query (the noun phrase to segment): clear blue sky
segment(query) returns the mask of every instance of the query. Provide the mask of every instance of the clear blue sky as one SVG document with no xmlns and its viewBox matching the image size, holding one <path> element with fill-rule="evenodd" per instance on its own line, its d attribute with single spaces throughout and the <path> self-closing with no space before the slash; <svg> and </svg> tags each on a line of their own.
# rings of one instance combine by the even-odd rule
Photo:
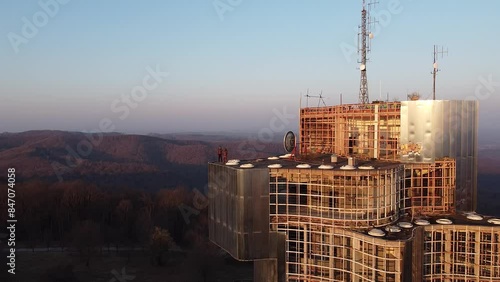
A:
<svg viewBox="0 0 500 282">
<path fill-rule="evenodd" d="M 183 131 L 254 130 L 268 126 L 275 109 L 298 113 L 300 95 L 309 89 L 313 95 L 323 91 L 327 104 L 337 104 L 341 92 L 345 103 L 357 103 L 359 84 L 356 56 L 345 56 L 342 47 L 354 46 L 357 27 L 360 21 L 361 1 L 345 0 L 280 0 L 188 0 L 128 1 L 72 0 L 65 4 L 58 4 L 58 9 L 32 37 L 17 45 L 18 54 L 11 43 L 13 33 L 23 37 L 24 17 L 30 22 L 43 22 L 43 9 L 37 1 L 2 0 L 0 4 L 0 131 L 21 131 L 33 129 L 96 130 L 102 118 L 110 118 L 117 131 L 138 133 Z M 388 6 L 391 1 L 399 5 L 388 19 L 380 19 L 372 44 L 368 74 L 371 100 L 378 98 L 380 85 L 383 98 L 388 93 L 393 98 L 405 99 L 407 92 L 418 91 L 426 98 L 432 92 L 432 50 L 434 43 L 448 47 L 449 55 L 438 61 L 442 71 L 438 74 L 437 95 L 439 99 L 463 99 L 473 95 L 481 83 L 477 78 L 490 76 L 497 85 L 490 89 L 480 88 L 480 129 L 499 130 L 500 86 L 500 36 L 498 36 L 500 1 L 380 0 L 373 13 L 392 13 Z M 149 66 L 157 67 L 170 74 L 156 87 L 122 120 L 119 112 L 111 110 L 111 104 L 123 94 L 129 95 L 134 87 L 140 86 Z M 236 4 L 220 15 L 215 7 L 232 4 Z M 290 127 L 297 128 L 297 118 Z M 310 99 L 309 104 L 317 104 L 317 100 Z"/>
</svg>

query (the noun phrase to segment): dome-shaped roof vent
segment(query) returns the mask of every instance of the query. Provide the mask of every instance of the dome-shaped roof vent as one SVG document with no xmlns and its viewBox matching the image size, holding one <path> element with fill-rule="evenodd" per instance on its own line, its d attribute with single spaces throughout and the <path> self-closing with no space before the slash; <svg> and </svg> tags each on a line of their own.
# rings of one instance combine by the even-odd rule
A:
<svg viewBox="0 0 500 282">
<path fill-rule="evenodd" d="M 367 166 L 363 165 L 364 166 L 360 166 L 357 168 L 364 170 L 373 170 L 374 168 L 374 167 L 370 165 L 371 166 Z"/>
<path fill-rule="evenodd" d="M 398 225 L 399 226 L 403 228 L 404 228 L 408 229 L 413 227 L 413 224 L 409 222 L 407 222 L 401 221 L 403 222 L 399 222 Z"/>
<path fill-rule="evenodd" d="M 396 233 L 401 232 L 401 228 L 399 226 L 393 225 L 388 225 L 390 226 L 386 226 L 385 229 L 387 232 Z"/>
<path fill-rule="evenodd" d="M 300 164 L 295 167 L 297 168 L 310 168 L 312 167 L 308 164 Z"/>
<path fill-rule="evenodd" d="M 421 226 L 425 226 L 430 225 L 430 222 L 428 220 L 422 219 L 418 219 L 414 221 L 415 224 Z"/>
<path fill-rule="evenodd" d="M 345 166 L 341 166 L 340 169 L 345 170 L 353 170 L 357 168 L 351 165 L 343 165 Z"/>
<path fill-rule="evenodd" d="M 333 169 L 333 166 L 329 165 L 321 165 L 317 168 L 320 169 L 325 169 L 326 170 Z"/>
<path fill-rule="evenodd" d="M 488 224 L 489 223 L 497 225 L 500 225 L 500 219 L 498 218 L 492 218 L 488 220 Z"/>
<path fill-rule="evenodd" d="M 469 214 L 468 216 L 467 214 L 467 219 L 477 221 L 479 221 L 483 219 L 483 217 L 477 214 Z"/>
<path fill-rule="evenodd" d="M 439 219 L 438 220 L 437 218 L 436 223 L 444 225 L 449 225 L 454 223 L 451 220 L 443 218 Z"/>
<path fill-rule="evenodd" d="M 380 229 L 376 228 L 371 229 L 368 233 L 369 235 L 377 237 L 381 237 L 385 236 L 385 232 Z"/>
</svg>

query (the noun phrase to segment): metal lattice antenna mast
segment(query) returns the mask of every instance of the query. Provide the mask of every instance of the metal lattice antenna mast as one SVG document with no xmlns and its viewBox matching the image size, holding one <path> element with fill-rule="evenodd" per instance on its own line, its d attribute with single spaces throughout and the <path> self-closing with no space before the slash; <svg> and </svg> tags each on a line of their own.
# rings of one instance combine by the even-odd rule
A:
<svg viewBox="0 0 500 282">
<path fill-rule="evenodd" d="M 433 71 L 430 73 L 433 74 L 433 100 L 437 99 L 436 98 L 436 80 L 437 72 L 441 70 L 438 69 L 438 65 L 437 60 L 438 55 L 444 56 L 444 54 L 448 54 L 448 48 L 445 52 L 444 47 L 441 46 L 441 50 L 439 52 L 439 46 L 435 45 L 434 44 L 433 61 Z"/>
<path fill-rule="evenodd" d="M 366 69 L 366 64 L 368 60 L 367 55 L 370 51 L 370 39 L 373 38 L 373 34 L 369 31 L 370 29 L 370 25 L 376 22 L 370 20 L 369 11 L 370 7 L 379 2 L 371 1 L 367 4 L 365 0 L 363 0 L 363 5 L 361 21 L 361 25 L 359 26 L 358 39 L 358 53 L 360 56 L 360 60 L 357 62 L 360 63 L 360 70 L 361 74 L 360 83 L 359 99 L 359 103 L 364 104 L 369 103 L 368 89 L 368 85 Z"/>
<path fill-rule="evenodd" d="M 325 97 L 322 94 L 322 90 L 319 95 L 320 96 L 317 96 L 309 95 L 309 90 L 305 96 L 307 97 L 307 102 L 309 98 L 318 98 L 318 103 L 317 107 L 321 106 L 320 105 L 320 103 L 321 101 L 326 108 L 326 104 L 324 100 Z"/>
</svg>

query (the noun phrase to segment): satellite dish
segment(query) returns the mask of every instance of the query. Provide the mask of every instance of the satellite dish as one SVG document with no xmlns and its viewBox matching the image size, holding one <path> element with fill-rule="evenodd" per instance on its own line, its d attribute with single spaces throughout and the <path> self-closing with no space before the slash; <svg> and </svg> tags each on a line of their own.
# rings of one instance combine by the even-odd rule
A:
<svg viewBox="0 0 500 282">
<path fill-rule="evenodd" d="M 372 39 L 373 39 L 374 36 L 373 33 L 369 33 L 369 38 Z"/>
<path fill-rule="evenodd" d="M 436 69 L 438 68 L 438 63 L 437 62 L 433 64 L 433 68 Z"/>
<path fill-rule="evenodd" d="M 360 70 L 363 71 L 366 69 L 366 65 L 365 64 L 361 64 L 360 66 Z"/>
<path fill-rule="evenodd" d="M 288 153 L 291 153 L 295 148 L 296 139 L 294 133 L 291 131 L 289 131 L 285 134 L 283 142 L 284 148 Z"/>
</svg>

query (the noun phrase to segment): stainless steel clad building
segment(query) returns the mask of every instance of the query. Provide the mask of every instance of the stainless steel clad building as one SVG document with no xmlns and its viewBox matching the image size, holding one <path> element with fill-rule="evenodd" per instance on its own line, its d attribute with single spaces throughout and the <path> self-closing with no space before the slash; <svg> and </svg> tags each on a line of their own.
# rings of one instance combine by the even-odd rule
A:
<svg viewBox="0 0 500 282">
<path fill-rule="evenodd" d="M 419 100 L 415 101 L 401 101 L 401 126 L 400 133 L 401 161 L 406 163 L 423 162 L 433 162 L 437 159 L 447 157 L 455 159 L 456 163 L 456 181 L 455 204 L 458 210 L 467 211 L 472 211 L 476 210 L 477 194 L 477 141 L 478 107 L 478 101 L 451 101 L 429 100 Z M 409 149 L 413 144 L 414 150 Z"/>
<path fill-rule="evenodd" d="M 299 156 L 283 155 L 254 160 L 232 160 L 226 163 L 209 163 L 209 225 L 210 239 L 238 260 L 254 260 L 254 282 L 357 281 L 500 281 L 500 219 L 475 213 L 477 181 L 477 118 L 478 104 L 474 101 L 418 101 L 376 102 L 371 104 L 343 105 L 301 109 L 300 121 Z"/>
<path fill-rule="evenodd" d="M 265 168 L 245 169 L 235 165 L 209 164 L 209 196 L 210 200 L 209 209 L 209 238 L 236 259 L 244 261 L 256 261 L 254 277 L 261 277 L 258 281 L 284 281 L 284 254 L 284 244 L 285 234 L 270 231 L 269 202 L 269 170 Z M 279 272 L 282 277 L 277 277 Z"/>
<path fill-rule="evenodd" d="M 302 156 L 306 156 L 323 153 L 332 153 L 342 156 L 352 156 L 360 158 L 374 158 L 382 160 L 397 161 L 405 163 L 431 163 L 438 159 L 447 157 L 455 159 L 457 167 L 457 187 L 455 203 L 455 209 L 465 211 L 472 211 L 476 209 L 477 193 L 477 143 L 478 101 L 457 101 L 417 100 L 398 102 L 376 102 L 369 104 L 342 105 L 301 109 L 300 124 L 300 152 Z"/>
</svg>

